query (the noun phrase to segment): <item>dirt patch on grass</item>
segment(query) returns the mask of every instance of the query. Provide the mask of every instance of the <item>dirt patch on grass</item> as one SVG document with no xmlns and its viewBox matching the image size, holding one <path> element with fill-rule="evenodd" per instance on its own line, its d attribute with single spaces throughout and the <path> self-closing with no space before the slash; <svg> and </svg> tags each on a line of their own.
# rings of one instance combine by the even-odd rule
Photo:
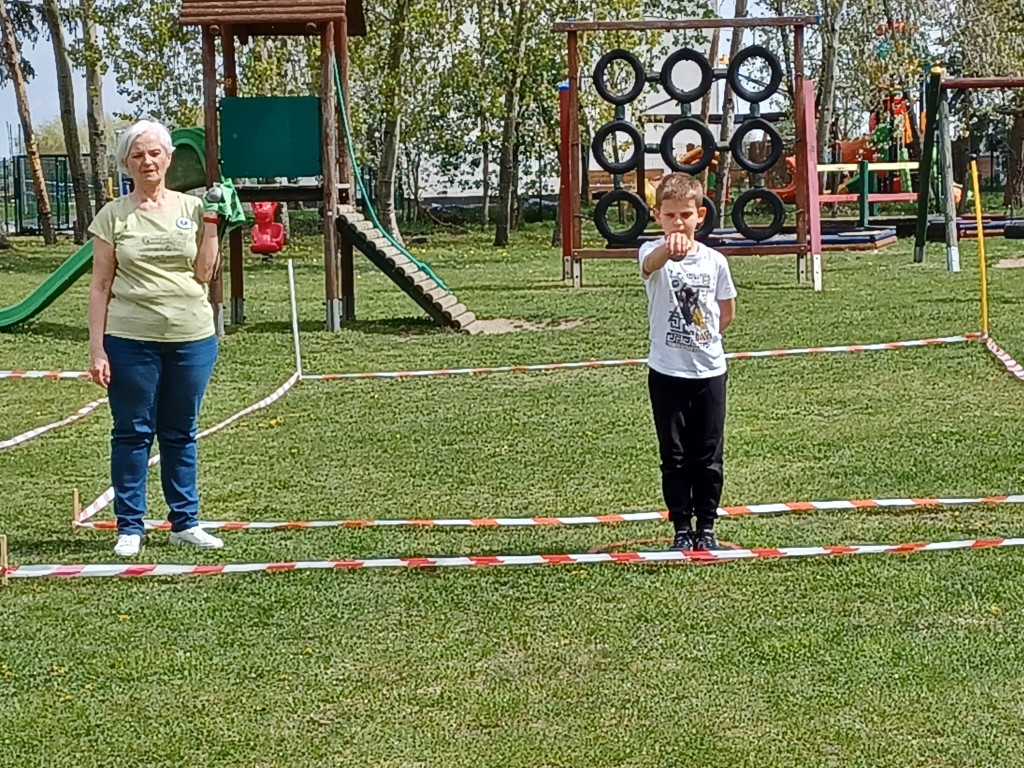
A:
<svg viewBox="0 0 1024 768">
<path fill-rule="evenodd" d="M 494 318 L 492 319 L 478 319 L 475 324 L 480 327 L 480 333 L 487 335 L 505 334 L 523 331 L 555 331 L 572 329 L 583 325 L 584 321 L 579 319 L 556 322 L 551 320 L 533 321 L 510 318 Z"/>
<path fill-rule="evenodd" d="M 1017 258 L 1003 258 L 994 265 L 995 268 L 1007 269 L 1018 268 L 1024 268 L 1024 257 Z"/>
</svg>

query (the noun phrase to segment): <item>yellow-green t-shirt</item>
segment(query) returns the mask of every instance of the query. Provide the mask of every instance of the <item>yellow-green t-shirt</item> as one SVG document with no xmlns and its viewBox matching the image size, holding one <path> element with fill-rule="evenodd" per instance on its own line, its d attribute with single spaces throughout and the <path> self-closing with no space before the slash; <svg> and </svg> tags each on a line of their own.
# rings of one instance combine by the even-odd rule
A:
<svg viewBox="0 0 1024 768">
<path fill-rule="evenodd" d="M 187 342 L 206 338 L 214 334 L 213 310 L 208 300 L 205 286 L 196 281 L 193 269 L 203 231 L 203 204 L 199 198 L 169 190 L 179 204 L 165 213 L 150 213 L 138 210 L 127 195 L 109 202 L 98 213 L 89 228 L 90 234 L 114 246 L 116 265 L 107 317 L 106 333 L 112 336 L 143 341 Z"/>
</svg>

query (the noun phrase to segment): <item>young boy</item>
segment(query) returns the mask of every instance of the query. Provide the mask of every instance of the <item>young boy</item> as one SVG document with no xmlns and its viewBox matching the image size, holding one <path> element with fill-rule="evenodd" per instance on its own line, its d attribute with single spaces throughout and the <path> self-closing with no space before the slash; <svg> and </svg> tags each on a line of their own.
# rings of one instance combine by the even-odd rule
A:
<svg viewBox="0 0 1024 768">
<path fill-rule="evenodd" d="M 723 486 L 723 441 L 726 401 L 726 366 L 721 335 L 734 318 L 736 291 L 725 256 L 695 241 L 695 231 L 706 214 L 702 185 L 689 174 L 675 173 L 665 176 L 657 190 L 653 214 L 666 236 L 643 244 L 639 251 L 639 262 L 649 301 L 649 389 L 660 453 L 663 493 L 675 533 L 671 550 L 715 550 L 718 546 L 713 530 Z"/>
</svg>

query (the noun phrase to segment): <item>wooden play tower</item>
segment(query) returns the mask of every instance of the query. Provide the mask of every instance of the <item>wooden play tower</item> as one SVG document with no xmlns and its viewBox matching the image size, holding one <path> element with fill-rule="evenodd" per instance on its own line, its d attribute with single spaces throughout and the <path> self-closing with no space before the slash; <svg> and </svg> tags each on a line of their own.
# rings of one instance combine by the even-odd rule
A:
<svg viewBox="0 0 1024 768">
<path fill-rule="evenodd" d="M 319 202 L 323 206 L 326 330 L 335 331 L 355 316 L 353 249 L 358 248 L 439 324 L 472 332 L 475 318 L 424 265 L 414 259 L 354 208 L 354 161 L 349 155 L 335 87 L 335 65 L 340 76 L 342 98 L 348 103 L 349 37 L 366 35 L 362 0 L 182 0 L 181 25 L 201 27 L 204 103 L 206 185 L 222 178 L 245 179 L 316 177 L 318 185 L 235 184 L 242 201 Z M 235 45 L 259 36 L 303 36 L 320 38 L 320 89 L 319 96 L 240 98 Z M 231 323 L 245 322 L 242 230 L 234 229 L 229 240 Z M 210 288 L 219 331 L 223 329 L 224 289 L 220 273 Z M 218 74 L 218 37 L 224 78 Z M 218 95 L 222 83 L 224 98 Z"/>
</svg>

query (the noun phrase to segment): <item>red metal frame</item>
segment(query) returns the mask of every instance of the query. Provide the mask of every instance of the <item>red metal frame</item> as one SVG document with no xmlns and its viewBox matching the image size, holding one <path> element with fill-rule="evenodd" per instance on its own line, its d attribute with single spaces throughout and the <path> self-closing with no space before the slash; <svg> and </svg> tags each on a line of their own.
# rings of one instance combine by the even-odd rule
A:
<svg viewBox="0 0 1024 768">
<path fill-rule="evenodd" d="M 821 225 L 818 207 L 817 149 L 815 133 L 814 84 L 803 76 L 804 54 L 804 26 L 819 23 L 815 16 L 771 18 L 703 19 L 652 21 L 569 21 L 556 23 L 553 30 L 567 33 L 568 89 L 560 93 L 561 169 L 560 201 L 562 214 L 562 245 L 563 279 L 572 278 L 574 287 L 582 286 L 582 260 L 596 257 L 597 251 L 582 249 L 581 178 L 583 156 L 580 139 L 579 114 L 580 61 L 577 35 L 583 31 L 785 27 L 794 27 L 794 59 L 797 129 L 797 236 L 795 245 L 758 246 L 759 252 L 796 254 L 800 279 L 806 278 L 807 257 L 811 256 L 814 266 L 815 288 L 820 290 L 821 260 Z M 726 254 L 750 253 L 753 246 L 724 246 L 719 249 Z M 643 195 L 642 170 L 638 176 L 638 193 Z"/>
</svg>

